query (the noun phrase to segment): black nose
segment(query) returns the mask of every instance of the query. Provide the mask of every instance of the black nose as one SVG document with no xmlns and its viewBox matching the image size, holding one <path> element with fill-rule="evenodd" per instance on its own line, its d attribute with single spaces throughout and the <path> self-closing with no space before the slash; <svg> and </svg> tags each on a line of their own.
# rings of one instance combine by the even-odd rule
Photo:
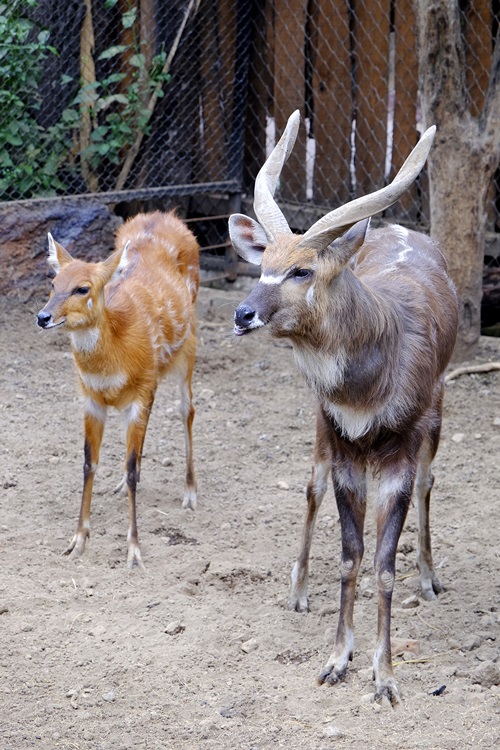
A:
<svg viewBox="0 0 500 750">
<path fill-rule="evenodd" d="M 51 314 L 46 312 L 42 311 L 38 313 L 37 318 L 37 325 L 43 328 L 46 328 L 49 323 L 51 319 Z"/>
<path fill-rule="evenodd" d="M 236 325 L 243 328 L 250 326 L 255 317 L 256 313 L 252 308 L 245 304 L 240 304 L 235 312 L 235 316 L 234 316 Z"/>
</svg>

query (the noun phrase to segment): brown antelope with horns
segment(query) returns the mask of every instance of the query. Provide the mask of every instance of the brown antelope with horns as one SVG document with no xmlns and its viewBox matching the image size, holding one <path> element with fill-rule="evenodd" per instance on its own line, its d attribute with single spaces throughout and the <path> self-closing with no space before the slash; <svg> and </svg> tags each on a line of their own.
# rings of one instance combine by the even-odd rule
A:
<svg viewBox="0 0 500 750">
<path fill-rule="evenodd" d="M 69 332 L 80 384 L 84 397 L 84 480 L 80 514 L 76 531 L 65 554 L 77 557 L 83 553 L 89 533 L 92 492 L 108 406 L 124 412 L 127 425 L 125 475 L 115 491 L 127 490 L 129 515 L 128 544 L 128 567 L 143 567 L 136 523 L 136 485 L 139 480 L 141 458 L 147 426 L 159 381 L 168 373 L 176 376 L 179 380 L 186 453 L 186 480 L 183 507 L 195 509 L 196 505 L 196 488 L 192 451 L 192 426 L 194 415 L 191 384 L 196 352 L 196 325 L 195 304 L 199 282 L 199 252 L 196 240 L 185 224 L 172 213 L 153 213 L 136 215 L 119 228 L 116 239 L 116 249 L 104 262 L 88 263 L 75 259 L 49 234 L 49 263 L 56 272 L 49 301 L 38 314 L 37 323 L 44 330 L 64 326 Z"/>
<path fill-rule="evenodd" d="M 316 516 L 327 489 L 328 474 L 332 476 L 341 527 L 341 599 L 335 646 L 318 680 L 332 685 L 343 679 L 354 648 L 353 614 L 357 576 L 363 554 L 363 533 L 366 503 L 366 470 L 370 469 L 380 478 L 375 503 L 377 539 L 374 564 L 378 591 L 378 626 L 373 666 L 377 701 L 386 695 L 394 706 L 400 699 L 393 671 L 390 640 L 390 622 L 397 545 L 413 493 L 418 513 L 417 561 L 424 599 L 433 599 L 443 589 L 433 569 L 428 508 L 433 479 L 430 467 L 439 443 L 445 369 L 453 351 L 457 327 L 457 297 L 442 255 L 430 237 L 395 225 L 370 230 L 368 217 L 392 205 L 414 181 L 426 161 L 436 128 L 426 131 L 390 185 L 328 213 L 302 236 L 294 235 L 273 197 L 281 170 L 293 147 L 299 126 L 299 112 L 293 113 L 283 135 L 256 178 L 254 208 L 258 221 L 239 214 L 230 216 L 230 234 L 234 247 L 245 260 L 262 266 L 260 280 L 245 301 L 236 308 L 234 333 L 239 336 L 267 326 L 273 336 L 290 340 L 296 361 L 317 398 L 316 442 L 312 475 L 307 488 L 307 510 L 300 552 L 292 573 L 290 607 L 300 612 L 308 610 L 308 562 Z"/>
</svg>

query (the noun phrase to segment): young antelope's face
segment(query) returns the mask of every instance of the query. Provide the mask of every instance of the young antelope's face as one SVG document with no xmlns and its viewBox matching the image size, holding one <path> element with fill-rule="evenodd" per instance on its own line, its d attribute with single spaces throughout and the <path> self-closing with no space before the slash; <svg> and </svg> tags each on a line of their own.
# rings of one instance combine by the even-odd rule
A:
<svg viewBox="0 0 500 750">
<path fill-rule="evenodd" d="M 305 314 L 313 307 L 318 263 L 317 253 L 312 249 L 296 247 L 301 237 L 286 236 L 267 246 L 262 256 L 262 272 L 258 283 L 251 293 L 236 309 L 234 319 L 234 333 L 239 336 L 243 335 L 266 325 L 270 325 L 271 333 L 276 336 L 288 336 L 299 329 Z"/>
<path fill-rule="evenodd" d="M 53 280 L 51 293 L 48 302 L 37 315 L 37 323 L 40 328 L 47 329 L 63 325 L 72 330 L 93 325 L 95 319 L 96 299 L 100 290 L 97 287 L 93 272 L 93 264 L 75 260 L 70 264 L 64 267 Z"/>
</svg>

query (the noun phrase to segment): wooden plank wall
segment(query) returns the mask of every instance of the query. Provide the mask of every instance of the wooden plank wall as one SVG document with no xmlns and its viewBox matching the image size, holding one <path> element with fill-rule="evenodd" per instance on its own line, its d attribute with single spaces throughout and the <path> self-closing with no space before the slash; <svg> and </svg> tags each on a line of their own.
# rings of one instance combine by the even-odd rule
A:
<svg viewBox="0 0 500 750">
<path fill-rule="evenodd" d="M 318 0 L 312 4 L 311 21 L 311 36 L 312 102 L 311 107 L 313 115 L 312 134 L 316 141 L 316 152 L 313 187 L 313 200 L 319 204 L 333 203 L 337 205 L 349 201 L 351 194 L 352 182 L 350 169 L 351 149 L 351 133 L 353 106 L 350 24 L 349 10 L 345 0 Z M 324 33 L 331 23 L 331 34 Z M 336 173 L 332 181 L 332 172 Z"/>
<path fill-rule="evenodd" d="M 310 134 L 315 140 L 316 155 L 312 188 L 312 204 L 334 207 L 352 198 L 378 189 L 393 177 L 418 139 L 418 66 L 414 0 L 263 0 L 266 27 L 265 38 L 261 36 L 259 57 L 251 66 L 251 91 L 265 92 L 266 104 L 259 103 L 259 117 L 251 113 L 253 144 L 258 143 L 255 128 L 263 128 L 266 116 L 274 118 L 277 138 L 281 135 L 288 116 L 297 107 L 310 121 Z M 486 1 L 469 5 L 464 32 L 467 48 L 467 80 L 472 115 L 477 115 L 482 107 L 492 52 L 492 3 Z M 281 180 L 278 198 L 284 201 L 304 203 L 306 199 L 306 128 L 302 126 L 298 142 Z M 428 216 L 428 180 L 424 170 L 419 180 L 402 200 L 386 213 L 388 218 L 411 224 L 425 224 Z M 262 155 L 263 137 L 261 133 L 259 150 Z M 353 123 L 355 136 L 352 148 Z"/>
</svg>

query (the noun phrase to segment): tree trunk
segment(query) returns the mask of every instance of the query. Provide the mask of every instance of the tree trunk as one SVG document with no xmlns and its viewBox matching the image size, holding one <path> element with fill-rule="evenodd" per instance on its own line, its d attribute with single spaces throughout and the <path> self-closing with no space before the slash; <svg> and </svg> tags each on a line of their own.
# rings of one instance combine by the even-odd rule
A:
<svg viewBox="0 0 500 750">
<path fill-rule="evenodd" d="M 457 123 L 440 126 L 429 162 L 431 236 L 436 240 L 446 256 L 449 270 L 456 286 L 460 301 L 458 336 L 453 358 L 456 362 L 474 357 L 480 334 L 483 260 L 486 216 L 485 212 L 486 196 L 491 179 L 485 175 L 484 156 L 474 145 L 474 138 L 469 138 L 467 132 L 472 128 L 460 128 Z"/>
<path fill-rule="evenodd" d="M 465 80 L 465 48 L 460 26 L 459 4 L 448 0 L 418 0 L 416 5 L 419 40 L 419 65 L 422 114 L 426 127 L 434 123 L 437 127 L 437 135 L 429 160 L 431 234 L 438 242 L 447 259 L 451 275 L 456 285 L 460 300 L 459 328 L 454 360 L 460 361 L 474 356 L 480 335 L 483 258 L 486 221 L 486 198 L 493 173 L 498 164 L 500 152 L 500 129 L 499 125 L 500 93 L 498 43 L 492 56 L 490 81 L 481 112 L 475 118 L 469 110 L 470 103 Z"/>
</svg>

